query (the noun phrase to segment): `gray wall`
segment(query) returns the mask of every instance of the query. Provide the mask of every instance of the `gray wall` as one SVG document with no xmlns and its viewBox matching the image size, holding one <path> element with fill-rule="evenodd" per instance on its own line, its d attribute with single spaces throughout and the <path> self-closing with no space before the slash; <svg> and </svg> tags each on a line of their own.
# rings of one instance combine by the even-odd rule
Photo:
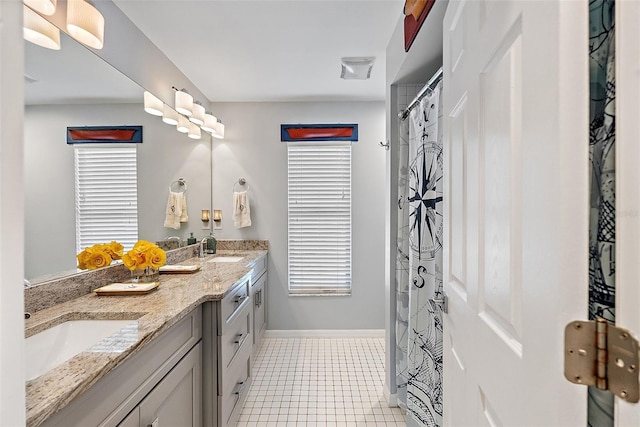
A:
<svg viewBox="0 0 640 427">
<path fill-rule="evenodd" d="M 216 237 L 234 239 L 266 239 L 270 242 L 267 305 L 269 330 L 356 329 L 384 329 L 384 206 L 385 150 L 377 145 L 385 138 L 385 102 L 322 102 L 317 103 L 217 103 L 214 110 L 224 117 L 226 131 L 225 140 L 213 140 L 213 209 L 223 209 L 223 229 L 215 232 Z M 289 297 L 287 289 L 287 155 L 286 144 L 280 141 L 280 123 L 359 123 L 359 141 L 353 145 L 352 157 L 353 275 L 352 295 L 348 297 L 319 297 L 303 296 Z M 245 177 L 250 187 L 249 194 L 253 225 L 249 228 L 234 229 L 232 219 L 232 187 L 239 177 Z"/>
<path fill-rule="evenodd" d="M 176 131 L 174 127 L 162 123 L 159 117 L 152 116 L 144 112 L 140 104 L 110 104 L 106 105 L 70 105 L 28 106 L 25 111 L 25 256 L 25 277 L 32 278 L 53 272 L 76 271 L 74 185 L 74 167 L 73 146 L 66 144 L 66 126 L 143 125 L 143 143 L 138 145 L 138 189 L 139 237 L 152 241 L 160 240 L 171 235 L 177 235 L 185 239 L 192 230 L 197 237 L 207 235 L 199 218 L 201 209 L 210 209 L 211 191 L 211 149 L 210 136 L 196 142 Z M 187 181 L 188 188 L 187 197 L 189 220 L 178 230 L 163 227 L 169 184 L 181 176 Z"/>
</svg>

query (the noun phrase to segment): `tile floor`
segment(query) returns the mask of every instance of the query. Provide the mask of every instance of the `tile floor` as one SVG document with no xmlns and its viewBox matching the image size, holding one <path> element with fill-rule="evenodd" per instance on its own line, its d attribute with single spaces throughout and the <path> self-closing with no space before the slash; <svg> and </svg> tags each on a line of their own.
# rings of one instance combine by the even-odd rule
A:
<svg viewBox="0 0 640 427">
<path fill-rule="evenodd" d="M 382 338 L 268 338 L 263 341 L 254 361 L 252 384 L 236 427 L 383 427 L 405 427 L 405 418 L 400 408 L 389 408 L 383 395 L 384 373 L 384 344 Z"/>
</svg>

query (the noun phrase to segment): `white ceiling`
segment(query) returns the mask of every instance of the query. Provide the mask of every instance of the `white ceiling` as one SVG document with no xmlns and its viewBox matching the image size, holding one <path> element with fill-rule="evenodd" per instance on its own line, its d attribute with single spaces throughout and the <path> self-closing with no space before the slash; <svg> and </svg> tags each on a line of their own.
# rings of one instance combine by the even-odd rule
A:
<svg viewBox="0 0 640 427">
<path fill-rule="evenodd" d="M 402 14 L 404 0 L 320 0 L 300 0 L 292 1 L 270 0 L 114 0 L 114 2 L 153 43 L 213 102 L 244 101 L 282 101 L 383 100 L 385 96 L 385 52 L 392 33 Z M 376 56 L 370 80 L 340 80 L 340 59 L 345 56 Z"/>
</svg>

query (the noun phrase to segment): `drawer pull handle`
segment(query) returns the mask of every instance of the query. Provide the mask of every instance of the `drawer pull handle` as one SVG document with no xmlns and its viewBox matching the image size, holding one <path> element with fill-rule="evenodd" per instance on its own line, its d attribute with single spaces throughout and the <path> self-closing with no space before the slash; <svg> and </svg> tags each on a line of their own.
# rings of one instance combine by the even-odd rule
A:
<svg viewBox="0 0 640 427">
<path fill-rule="evenodd" d="M 239 387 L 238 387 L 236 392 L 234 392 L 234 394 L 239 395 L 241 395 L 244 389 L 245 385 L 245 381 L 240 381 L 242 382 L 238 382 Z"/>
<path fill-rule="evenodd" d="M 236 304 L 240 305 L 249 297 L 246 295 L 242 295 L 244 296 L 239 297 L 235 300 Z"/>
<path fill-rule="evenodd" d="M 262 303 L 262 290 L 255 292 L 255 305 L 256 307 L 260 307 Z"/>
<path fill-rule="evenodd" d="M 244 334 L 242 333 L 238 334 L 237 333 L 237 338 L 239 338 L 235 341 L 233 341 L 237 344 L 241 344 L 244 340 L 243 338 Z"/>
</svg>

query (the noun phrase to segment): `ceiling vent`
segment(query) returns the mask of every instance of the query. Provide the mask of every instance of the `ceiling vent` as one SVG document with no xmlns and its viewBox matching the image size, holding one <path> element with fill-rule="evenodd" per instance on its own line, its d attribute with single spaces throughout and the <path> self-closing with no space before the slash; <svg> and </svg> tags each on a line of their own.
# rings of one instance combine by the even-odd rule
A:
<svg viewBox="0 0 640 427">
<path fill-rule="evenodd" d="M 369 79 L 375 58 L 376 57 L 343 57 L 341 60 L 341 78 L 347 80 L 353 79 L 364 80 Z"/>
</svg>

